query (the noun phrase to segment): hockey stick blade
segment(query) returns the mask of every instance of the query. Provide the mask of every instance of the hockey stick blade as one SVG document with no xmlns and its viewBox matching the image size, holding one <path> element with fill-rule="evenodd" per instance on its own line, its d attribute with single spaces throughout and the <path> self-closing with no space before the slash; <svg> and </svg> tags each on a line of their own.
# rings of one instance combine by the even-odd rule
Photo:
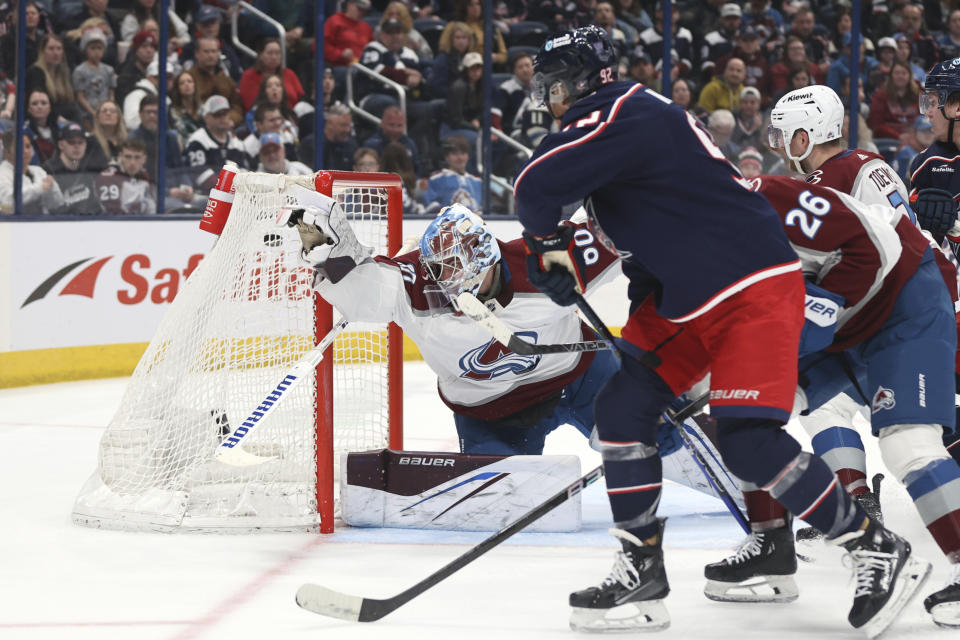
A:
<svg viewBox="0 0 960 640">
<path fill-rule="evenodd" d="M 592 470 L 506 527 L 486 539 L 440 569 L 397 595 L 384 599 L 365 598 L 342 593 L 318 585 L 304 584 L 297 590 L 296 603 L 303 609 L 322 615 L 350 621 L 367 622 L 379 620 L 447 578 L 579 493 L 604 475 L 603 466 Z"/>
<path fill-rule="evenodd" d="M 243 450 L 241 446 L 282 400 L 292 392 L 304 378 L 308 378 L 322 359 L 325 351 L 348 324 L 347 320 L 341 318 L 318 344 L 307 352 L 294 364 L 277 385 L 258 405 L 235 430 L 224 438 L 215 451 L 214 458 L 218 461 L 227 465 L 241 467 L 258 465 L 276 459 L 276 456 L 258 456 Z"/>
<path fill-rule="evenodd" d="M 469 292 L 463 292 L 457 298 L 457 304 L 460 311 L 477 323 L 487 331 L 499 342 L 515 353 L 522 355 L 531 355 L 605 350 L 612 349 L 611 345 L 603 341 L 587 341 L 581 342 L 543 345 L 528 342 L 520 338 L 482 302 Z"/>
</svg>

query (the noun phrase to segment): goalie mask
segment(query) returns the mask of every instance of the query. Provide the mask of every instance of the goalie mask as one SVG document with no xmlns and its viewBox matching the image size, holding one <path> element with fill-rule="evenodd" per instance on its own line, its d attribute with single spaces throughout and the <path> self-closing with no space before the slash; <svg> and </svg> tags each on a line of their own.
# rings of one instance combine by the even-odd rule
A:
<svg viewBox="0 0 960 640">
<path fill-rule="evenodd" d="M 462 292 L 477 294 L 487 272 L 501 260 L 500 248 L 494 236 L 486 227 L 482 219 L 463 205 L 455 204 L 443 209 L 429 225 L 419 243 L 420 259 L 428 275 L 437 285 L 440 290 L 424 291 L 433 306 L 445 306 L 451 302 Z"/>
<path fill-rule="evenodd" d="M 786 156 L 791 161 L 798 172 L 805 173 L 799 164 L 809 156 L 815 145 L 841 138 L 844 113 L 844 107 L 838 95 L 831 88 L 821 85 L 814 85 L 788 92 L 776 104 L 771 112 L 771 123 L 768 129 L 768 142 L 772 149 L 784 149 Z M 806 149 L 798 156 L 792 155 L 790 145 L 797 130 L 807 131 L 809 143 Z"/>
</svg>

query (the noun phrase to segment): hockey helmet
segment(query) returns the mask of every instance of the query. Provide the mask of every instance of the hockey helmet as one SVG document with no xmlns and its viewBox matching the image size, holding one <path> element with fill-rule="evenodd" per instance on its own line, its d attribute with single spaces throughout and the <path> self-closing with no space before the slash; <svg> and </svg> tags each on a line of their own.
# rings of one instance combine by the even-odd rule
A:
<svg viewBox="0 0 960 640">
<path fill-rule="evenodd" d="M 771 112 L 771 123 L 768 129 L 768 142 L 773 149 L 783 148 L 788 158 L 799 168 L 799 163 L 810 155 L 815 145 L 841 138 L 844 112 L 844 106 L 838 95 L 829 87 L 822 85 L 814 85 L 786 93 L 776 104 Z M 798 156 L 792 156 L 789 145 L 798 129 L 806 131 L 810 139 L 810 143 L 805 151 Z"/>
<path fill-rule="evenodd" d="M 960 100 L 960 58 L 953 58 L 934 65 L 928 73 L 918 103 L 920 114 L 924 115 L 932 108 L 938 108 L 943 114 L 943 109 L 951 95 L 955 93 L 954 101 Z"/>
<path fill-rule="evenodd" d="M 618 76 L 618 62 L 616 52 L 608 35 L 604 30 L 594 25 L 583 27 L 553 35 L 543 44 L 534 59 L 534 72 L 535 92 L 543 104 L 573 102 L 595 91 L 603 85 L 616 81 Z"/>
<path fill-rule="evenodd" d="M 500 248 L 494 236 L 485 225 L 482 218 L 461 204 L 454 204 L 443 209 L 427 228 L 419 243 L 420 259 L 428 275 L 439 287 L 447 302 L 451 301 L 464 291 L 476 294 L 479 290 L 487 271 L 501 260 Z"/>
</svg>

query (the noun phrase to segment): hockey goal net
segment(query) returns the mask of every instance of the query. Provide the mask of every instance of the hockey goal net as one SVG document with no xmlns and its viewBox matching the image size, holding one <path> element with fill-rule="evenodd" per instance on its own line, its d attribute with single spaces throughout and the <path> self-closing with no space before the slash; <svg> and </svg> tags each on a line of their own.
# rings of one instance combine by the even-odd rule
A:
<svg viewBox="0 0 960 640">
<path fill-rule="evenodd" d="M 221 236 L 176 297 L 135 370 L 118 410 L 99 444 L 98 467 L 82 489 L 74 505 L 73 521 L 86 526 L 135 530 L 190 531 L 333 530 L 336 468 L 341 453 L 387 447 L 402 449 L 402 334 L 395 325 L 350 323 L 313 374 L 283 399 L 243 445 L 252 454 L 276 458 L 256 466 L 234 467 L 212 460 L 216 447 L 284 377 L 285 371 L 328 332 L 333 324 L 332 309 L 312 291 L 312 272 L 297 261 L 300 244 L 296 230 L 275 225 L 280 206 L 296 203 L 283 190 L 295 183 L 336 198 L 362 243 L 392 256 L 401 246 L 402 203 L 399 178 L 390 174 L 364 174 L 332 171 L 297 177 L 241 172 L 234 179 L 235 199 Z"/>
</svg>

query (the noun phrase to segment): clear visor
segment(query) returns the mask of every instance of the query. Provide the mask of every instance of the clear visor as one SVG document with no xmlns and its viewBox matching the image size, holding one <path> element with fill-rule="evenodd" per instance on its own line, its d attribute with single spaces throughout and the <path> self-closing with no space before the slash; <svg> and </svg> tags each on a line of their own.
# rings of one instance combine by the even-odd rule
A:
<svg viewBox="0 0 960 640">
<path fill-rule="evenodd" d="M 921 114 L 925 114 L 930 110 L 939 108 L 940 104 L 939 93 L 936 91 L 924 91 L 919 95 L 918 102 L 919 110 Z"/>
<path fill-rule="evenodd" d="M 782 149 L 786 148 L 784 134 L 783 130 L 773 125 L 768 125 L 767 137 L 770 148 L 775 149 Z"/>
<path fill-rule="evenodd" d="M 545 107 L 552 103 L 556 104 L 563 103 L 570 94 L 565 83 L 553 75 L 548 73 L 539 72 L 534 74 L 534 96 L 539 102 L 539 106 Z"/>
</svg>

